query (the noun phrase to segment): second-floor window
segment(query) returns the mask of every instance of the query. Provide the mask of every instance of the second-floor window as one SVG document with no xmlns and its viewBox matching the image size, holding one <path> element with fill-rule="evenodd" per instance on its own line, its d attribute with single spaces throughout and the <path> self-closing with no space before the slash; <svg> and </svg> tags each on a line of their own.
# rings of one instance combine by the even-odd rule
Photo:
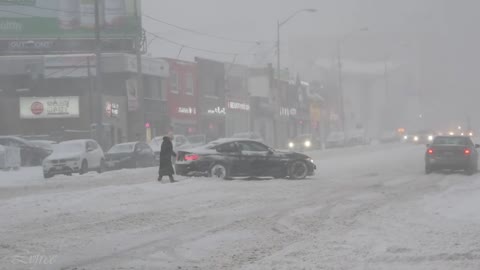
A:
<svg viewBox="0 0 480 270">
<path fill-rule="evenodd" d="M 170 75 L 171 92 L 178 93 L 179 91 L 178 74 L 176 72 L 172 72 Z"/>
<path fill-rule="evenodd" d="M 194 85 L 193 78 L 193 74 L 189 73 L 187 73 L 186 76 L 186 80 L 185 93 L 188 94 L 193 95 L 194 91 Z"/>
</svg>

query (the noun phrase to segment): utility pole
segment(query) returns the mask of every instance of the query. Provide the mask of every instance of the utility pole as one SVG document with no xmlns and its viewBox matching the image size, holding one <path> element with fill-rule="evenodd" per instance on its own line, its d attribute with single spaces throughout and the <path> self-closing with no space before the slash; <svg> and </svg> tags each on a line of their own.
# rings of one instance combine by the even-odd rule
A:
<svg viewBox="0 0 480 270">
<path fill-rule="evenodd" d="M 342 68 L 342 64 L 341 59 L 342 55 L 341 48 L 341 40 L 338 40 L 337 43 L 338 73 L 338 83 L 339 99 L 340 107 L 339 105 L 340 112 L 340 116 L 342 128 L 342 132 L 344 133 L 344 140 L 346 140 L 346 123 L 344 105 L 343 81 Z"/>
<path fill-rule="evenodd" d="M 96 104 L 94 110 L 95 114 L 96 126 L 95 124 L 96 138 L 97 142 L 105 149 L 106 145 L 104 133 L 103 120 L 103 96 L 102 63 L 101 56 L 102 58 L 101 28 L 100 15 L 100 0 L 95 0 L 94 6 L 95 20 L 95 60 L 96 66 L 95 89 L 95 97 Z"/>
<path fill-rule="evenodd" d="M 144 86 L 143 81 L 142 58 L 142 43 L 143 31 L 141 18 L 140 13 L 141 12 L 140 5 L 140 1 L 135 0 L 135 12 L 137 27 L 137 35 L 135 41 L 135 47 L 137 67 L 137 86 L 138 108 L 136 113 L 138 121 L 134 121 L 137 123 L 135 129 L 137 129 L 141 139 L 142 138 L 146 141 L 147 139 L 145 126 L 146 118 L 145 120 L 144 101 Z"/>
</svg>

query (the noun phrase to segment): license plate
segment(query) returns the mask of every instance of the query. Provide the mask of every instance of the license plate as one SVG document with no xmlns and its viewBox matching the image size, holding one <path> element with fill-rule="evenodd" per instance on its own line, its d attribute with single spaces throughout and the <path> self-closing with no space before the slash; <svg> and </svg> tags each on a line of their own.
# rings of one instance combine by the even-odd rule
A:
<svg viewBox="0 0 480 270">
<path fill-rule="evenodd" d="M 56 166 L 55 165 L 54 170 L 62 170 L 63 168 L 63 166 Z"/>
</svg>

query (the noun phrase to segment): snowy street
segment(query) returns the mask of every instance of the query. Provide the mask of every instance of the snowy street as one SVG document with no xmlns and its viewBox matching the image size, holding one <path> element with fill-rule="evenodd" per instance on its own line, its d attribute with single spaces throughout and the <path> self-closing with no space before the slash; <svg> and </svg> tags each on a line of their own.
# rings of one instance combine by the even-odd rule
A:
<svg viewBox="0 0 480 270">
<path fill-rule="evenodd" d="M 172 184 L 156 182 L 156 168 L 110 172 L 100 175 L 93 173 L 82 176 L 58 176 L 48 180 L 43 179 L 40 168 L 26 169 L 16 172 L 0 172 L 0 269 L 293 269 L 477 269 L 480 265 L 480 216 L 477 211 L 480 200 L 480 174 L 467 176 L 460 173 L 424 175 L 423 146 L 393 144 L 333 150 L 310 153 L 317 166 L 316 176 L 301 181 L 287 180 L 236 180 L 228 181 L 203 178 L 179 178 L 180 182 Z"/>
</svg>

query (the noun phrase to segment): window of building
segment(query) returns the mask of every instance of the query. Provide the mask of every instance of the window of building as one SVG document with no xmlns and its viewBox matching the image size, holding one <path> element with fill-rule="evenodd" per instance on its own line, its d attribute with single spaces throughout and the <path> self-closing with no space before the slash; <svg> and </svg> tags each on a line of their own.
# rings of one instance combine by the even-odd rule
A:
<svg viewBox="0 0 480 270">
<path fill-rule="evenodd" d="M 171 92 L 176 93 L 180 92 L 179 91 L 179 89 L 178 74 L 176 72 L 172 71 L 170 75 L 170 78 Z"/>
<path fill-rule="evenodd" d="M 185 92 L 186 94 L 193 95 L 194 91 L 193 73 L 187 73 L 186 78 L 186 85 Z"/>
</svg>

